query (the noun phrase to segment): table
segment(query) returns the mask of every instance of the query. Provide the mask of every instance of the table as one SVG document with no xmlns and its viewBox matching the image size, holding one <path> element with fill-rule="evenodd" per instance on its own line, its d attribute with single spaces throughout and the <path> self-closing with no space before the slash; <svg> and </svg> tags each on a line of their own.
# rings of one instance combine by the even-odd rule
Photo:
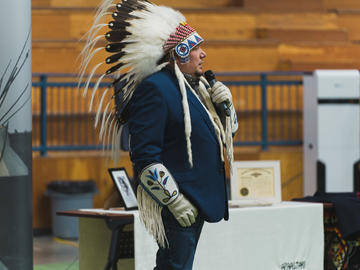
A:
<svg viewBox="0 0 360 270">
<path fill-rule="evenodd" d="M 212 224 L 205 223 L 199 242 L 193 269 L 198 270 L 226 269 L 267 270 L 296 270 L 300 269 L 313 270 L 323 270 L 324 248 L 323 211 L 323 204 L 292 202 L 282 202 L 281 204 L 270 206 L 238 208 L 230 208 L 230 220 Z M 59 213 L 65 215 L 79 216 L 79 264 L 80 270 L 102 269 L 106 265 L 106 269 L 116 269 L 116 240 L 119 235 L 115 233 L 116 229 L 127 229 L 127 233 L 133 236 L 133 258 L 120 259 L 117 266 L 121 269 L 150 270 L 155 265 L 156 243 L 146 231 L 139 219 L 138 211 L 109 211 L 98 209 L 89 209 L 85 211 L 73 211 Z"/>
<path fill-rule="evenodd" d="M 87 246 L 85 242 L 90 239 L 90 247 L 95 246 L 94 258 L 97 257 L 99 240 L 92 243 L 94 239 L 94 232 L 100 232 L 101 238 L 110 230 L 111 234 L 110 246 L 107 240 L 105 243 L 105 250 L 108 246 L 108 256 L 105 268 L 104 270 L 117 269 L 117 263 L 119 258 L 133 258 L 134 256 L 133 250 L 129 249 L 125 250 L 121 250 L 123 254 L 119 254 L 120 249 L 119 246 L 119 235 L 126 233 L 125 226 L 134 224 L 134 216 L 130 213 L 123 211 L 108 211 L 100 209 L 89 209 L 87 210 L 63 211 L 57 212 L 58 215 L 71 216 L 79 217 L 79 243 L 80 241 L 79 260 L 81 263 L 80 269 L 102 269 L 98 267 L 94 268 L 91 267 L 96 267 L 91 262 L 89 266 L 85 263 L 89 258 L 89 254 L 91 254 L 86 247 Z M 90 228 L 88 218 L 95 220 L 90 221 Z M 135 230 L 132 230 L 132 235 Z M 88 226 L 90 230 L 88 233 Z"/>
</svg>

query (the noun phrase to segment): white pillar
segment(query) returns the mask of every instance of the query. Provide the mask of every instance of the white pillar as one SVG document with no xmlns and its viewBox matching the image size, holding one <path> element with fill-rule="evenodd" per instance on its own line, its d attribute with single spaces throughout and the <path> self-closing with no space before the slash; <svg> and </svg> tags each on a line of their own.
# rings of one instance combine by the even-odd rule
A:
<svg viewBox="0 0 360 270">
<path fill-rule="evenodd" d="M 0 240 L 0 269 L 20 269 L 33 269 L 32 238 L 32 143 L 31 136 L 32 132 L 31 87 L 32 74 L 31 69 L 31 0 L 0 0 L 0 151 Z"/>
</svg>

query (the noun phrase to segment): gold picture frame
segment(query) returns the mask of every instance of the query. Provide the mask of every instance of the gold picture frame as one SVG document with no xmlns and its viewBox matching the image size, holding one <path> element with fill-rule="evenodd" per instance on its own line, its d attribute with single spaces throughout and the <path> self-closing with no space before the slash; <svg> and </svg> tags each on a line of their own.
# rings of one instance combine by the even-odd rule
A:
<svg viewBox="0 0 360 270">
<path fill-rule="evenodd" d="M 269 205 L 279 203 L 281 202 L 281 184 L 280 161 L 276 160 L 274 161 L 235 161 L 233 164 L 233 168 L 231 178 L 231 205 Z"/>
</svg>

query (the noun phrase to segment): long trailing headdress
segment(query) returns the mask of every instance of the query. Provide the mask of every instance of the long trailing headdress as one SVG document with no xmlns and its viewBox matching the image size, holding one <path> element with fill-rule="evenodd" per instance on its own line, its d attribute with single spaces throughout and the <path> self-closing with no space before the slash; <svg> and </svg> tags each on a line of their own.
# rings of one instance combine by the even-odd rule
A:
<svg viewBox="0 0 360 270">
<path fill-rule="evenodd" d="M 163 6 L 158 6 L 146 0 L 124 0 L 120 3 L 115 4 L 112 0 L 104 0 L 100 6 L 95 16 L 94 22 L 88 33 L 86 44 L 81 52 L 82 58 L 79 85 L 83 80 L 87 67 L 95 55 L 104 50 L 111 54 L 104 61 L 94 66 L 85 82 L 84 95 L 86 95 L 91 81 L 99 68 L 106 63 L 110 67 L 97 80 L 93 89 L 89 109 L 91 110 L 96 92 L 105 76 L 114 75 L 115 79 L 114 83 L 119 83 L 123 87 L 114 93 L 111 100 L 105 101 L 109 88 L 105 90 L 100 100 L 95 120 L 95 127 L 101 122 L 99 138 L 104 144 L 108 141 L 112 142 L 112 155 L 115 161 L 118 159 L 122 124 L 126 122 L 127 114 L 126 106 L 131 98 L 135 89 L 144 78 L 162 69 L 168 62 L 162 60 L 167 53 L 173 49 L 180 56 L 181 62 L 188 62 L 190 50 L 204 40 L 190 26 L 184 23 L 185 19 L 181 13 L 171 8 Z M 181 90 L 185 124 L 185 133 L 190 166 L 192 166 L 192 157 L 190 136 L 191 132 L 190 114 L 186 96 L 185 79 L 179 68 L 175 62 L 175 73 L 178 79 Z M 122 97 L 114 110 L 110 107 L 116 95 Z M 105 26 L 111 30 L 104 35 L 97 35 Z M 107 44 L 102 47 L 96 47 L 104 39 Z M 112 19 L 109 23 L 104 23 L 111 14 Z M 104 114 L 100 117 L 102 110 Z"/>
</svg>

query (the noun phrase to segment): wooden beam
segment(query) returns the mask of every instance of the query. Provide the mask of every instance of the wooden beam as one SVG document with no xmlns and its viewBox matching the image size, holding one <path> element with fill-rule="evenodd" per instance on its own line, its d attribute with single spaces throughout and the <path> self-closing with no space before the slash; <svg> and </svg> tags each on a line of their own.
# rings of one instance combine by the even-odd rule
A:
<svg viewBox="0 0 360 270">
<path fill-rule="evenodd" d="M 187 9 L 184 13 L 188 23 L 192 26 L 202 35 L 204 39 L 219 40 L 247 40 L 255 38 L 256 17 L 253 13 L 240 10 L 232 10 L 226 9 L 220 12 L 215 9 Z M 86 9 L 35 9 L 32 11 L 33 37 L 33 41 L 44 40 L 71 41 L 78 40 L 85 35 L 92 25 L 94 18 L 93 11 Z M 105 34 L 109 29 L 105 26 L 98 34 Z M 108 21 L 112 20 L 109 15 Z"/>
<path fill-rule="evenodd" d="M 324 11 L 323 0 L 303 0 L 299 1 L 279 0 L 243 0 L 244 7 L 249 8 L 256 8 L 262 11 L 274 11 L 278 12 L 291 11 L 299 12 L 310 11 Z"/>
<path fill-rule="evenodd" d="M 360 27 L 359 29 L 360 21 L 360 11 L 358 12 L 342 12 L 338 13 L 338 23 L 339 27 L 346 29 L 348 33 L 349 39 L 353 41 L 357 41 L 360 40 Z"/>
<path fill-rule="evenodd" d="M 360 63 L 353 61 L 337 61 L 317 62 L 305 61 L 295 60 L 291 60 L 286 63 L 280 63 L 280 66 L 283 67 L 283 70 L 298 71 L 313 71 L 319 69 L 360 69 Z"/>
<path fill-rule="evenodd" d="M 281 13 L 269 12 L 267 13 L 263 12 L 256 15 L 256 20 L 257 28 L 278 29 L 300 29 L 305 30 L 309 29 L 316 30 L 330 30 L 339 29 L 337 19 L 337 15 L 333 13 L 323 13 L 317 12 L 297 13 L 293 12 L 289 13 Z"/>
<path fill-rule="evenodd" d="M 307 71 L 317 69 L 328 69 L 351 68 L 360 69 L 360 45 L 354 44 L 336 44 L 336 43 L 324 45 L 314 44 L 293 44 L 281 44 L 279 47 L 279 55 L 280 69 L 285 70 Z"/>
<path fill-rule="evenodd" d="M 356 0 L 323 0 L 324 4 L 324 7 L 327 9 L 360 9 L 360 1 Z"/>
<path fill-rule="evenodd" d="M 319 43 L 332 41 L 339 42 L 348 42 L 348 35 L 346 30 L 342 29 L 337 30 L 337 29 L 324 30 L 310 29 L 302 30 L 304 29 L 274 29 L 258 28 L 256 31 L 256 37 L 259 39 L 267 39 L 278 40 L 282 42 L 306 41 L 317 42 Z"/>
<path fill-rule="evenodd" d="M 264 70 L 271 71 L 277 69 L 278 55 L 277 48 L 278 44 L 271 42 L 245 42 L 223 41 L 209 41 L 204 43 L 203 47 L 207 54 L 204 65 L 206 69 L 212 69 L 218 71 L 255 71 Z M 47 72 L 70 73 L 78 73 L 79 64 L 78 57 L 84 44 L 74 42 L 62 43 L 57 42 L 53 43 L 47 42 L 33 42 L 33 72 Z M 103 62 L 108 55 L 105 51 L 97 53 L 91 65 L 89 70 L 97 63 Z M 110 66 L 104 64 L 99 68 L 97 73 L 105 72 Z"/>
<path fill-rule="evenodd" d="M 195 1 L 191 0 L 153 0 L 154 4 L 169 6 L 177 8 L 200 8 L 215 7 L 238 6 L 242 5 L 242 1 L 232 0 L 199 0 Z M 102 0 L 74 0 L 70 1 L 66 0 L 32 0 L 32 6 L 35 7 L 88 7 L 95 8 L 101 4 Z M 120 0 L 117 2 L 121 2 Z"/>
</svg>

